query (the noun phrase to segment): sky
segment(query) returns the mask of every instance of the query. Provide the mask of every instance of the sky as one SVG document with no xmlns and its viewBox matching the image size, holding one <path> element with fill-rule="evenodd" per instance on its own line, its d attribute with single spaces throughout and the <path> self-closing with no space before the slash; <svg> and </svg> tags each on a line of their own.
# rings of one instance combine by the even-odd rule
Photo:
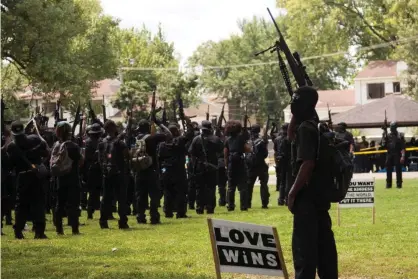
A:
<svg viewBox="0 0 418 279">
<path fill-rule="evenodd" d="M 276 7 L 276 0 L 101 0 L 104 13 L 111 15 L 121 20 L 120 26 L 123 28 L 135 27 L 140 28 L 144 25 L 154 33 L 157 31 L 158 24 L 161 23 L 164 32 L 168 40 L 174 43 L 175 48 L 181 58 L 182 62 L 186 61 L 188 57 L 192 55 L 194 50 L 202 43 L 209 40 L 217 41 L 228 38 L 230 34 L 239 32 L 237 21 L 244 18 L 250 18 L 254 16 L 260 16 L 269 18 L 266 8 L 270 8 L 275 17 L 278 13 Z"/>
</svg>

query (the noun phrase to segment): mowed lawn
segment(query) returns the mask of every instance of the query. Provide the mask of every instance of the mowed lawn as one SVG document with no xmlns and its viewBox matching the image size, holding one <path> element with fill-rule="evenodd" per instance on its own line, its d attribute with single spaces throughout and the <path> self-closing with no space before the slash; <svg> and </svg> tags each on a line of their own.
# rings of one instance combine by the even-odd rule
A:
<svg viewBox="0 0 418 279">
<path fill-rule="evenodd" d="M 26 240 L 14 240 L 11 226 L 5 226 L 6 236 L 1 236 L 1 275 L 2 279 L 37 278 L 113 278 L 117 279 L 132 278 L 182 278 L 215 278 L 214 267 L 206 219 L 206 215 L 197 216 L 195 212 L 188 212 L 192 218 L 185 220 L 168 219 L 162 218 L 162 224 L 157 226 L 136 224 L 134 216 L 130 218 L 131 229 L 127 231 L 118 230 L 116 221 L 110 222 L 111 230 L 99 230 L 97 212 L 94 220 L 86 221 L 86 216 L 84 211 L 81 221 L 87 225 L 81 227 L 82 235 L 73 237 L 69 227 L 64 228 L 68 235 L 57 237 L 51 222 L 48 220 L 47 230 L 48 240 L 33 240 L 33 233 L 26 231 Z M 418 180 L 406 180 L 403 189 L 384 189 L 384 181 L 378 181 L 376 189 L 376 224 L 372 225 L 372 212 L 371 208 L 341 210 L 341 227 L 336 226 L 336 210 L 334 206 L 330 212 L 333 219 L 339 257 L 340 278 L 418 278 Z M 277 206 L 277 194 L 271 186 L 271 205 L 269 209 L 261 209 L 258 187 L 256 187 L 254 206 L 249 212 L 243 213 L 239 211 L 228 213 L 225 208 L 216 208 L 215 218 L 239 221 L 274 226 L 278 229 L 288 269 L 293 276 L 291 246 L 292 217 L 287 208 Z M 256 276 L 223 274 L 222 278 L 259 278 Z M 118 249 L 112 253 L 112 248 Z"/>
</svg>

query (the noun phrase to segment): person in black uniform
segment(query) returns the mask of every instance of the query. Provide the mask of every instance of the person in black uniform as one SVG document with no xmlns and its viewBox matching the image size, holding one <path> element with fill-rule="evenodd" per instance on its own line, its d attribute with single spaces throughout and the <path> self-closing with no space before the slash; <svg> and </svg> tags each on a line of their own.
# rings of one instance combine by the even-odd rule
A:
<svg viewBox="0 0 418 279">
<path fill-rule="evenodd" d="M 248 207 L 247 170 L 244 158 L 244 153 L 251 152 L 251 148 L 246 141 L 249 135 L 242 133 L 242 126 L 239 121 L 231 120 L 226 123 L 225 128 L 225 132 L 228 137 L 225 142 L 224 151 L 225 166 L 227 167 L 228 183 L 228 191 L 227 195 L 228 203 L 228 211 L 235 211 L 235 193 L 237 186 L 240 193 L 240 209 L 243 211 L 247 211 Z"/>
<path fill-rule="evenodd" d="M 84 178 L 86 182 L 89 193 L 87 205 L 87 211 L 88 219 L 93 219 L 93 215 L 95 211 L 100 209 L 100 192 L 102 185 L 102 173 L 99 160 L 99 152 L 98 147 L 102 140 L 101 136 L 103 132 L 102 127 L 97 123 L 93 123 L 87 133 L 88 137 L 85 144 L 85 162 L 84 166 L 85 172 Z"/>
<path fill-rule="evenodd" d="M 119 219 L 118 223 L 119 229 L 128 229 L 127 206 L 127 187 L 125 177 L 125 169 L 129 160 L 129 154 L 128 149 L 124 141 L 117 134 L 117 127 L 114 121 L 109 120 L 104 124 L 104 128 L 108 136 L 99 145 L 99 157 L 103 175 L 103 195 L 100 208 L 100 226 L 103 230 L 109 228 L 108 223 L 108 219 L 112 211 L 112 202 L 113 198 L 116 198 L 118 205 L 118 211 Z"/>
<path fill-rule="evenodd" d="M 281 206 L 285 205 L 287 201 L 287 197 L 289 189 L 287 182 L 288 172 L 291 172 L 290 162 L 291 144 L 287 137 L 288 124 L 283 124 L 281 128 L 282 130 L 281 135 L 275 141 L 274 154 L 276 162 L 276 171 L 279 171 L 279 176 L 277 176 L 281 179 L 277 182 L 279 185 L 279 194 L 278 205 Z"/>
<path fill-rule="evenodd" d="M 386 182 L 386 188 L 392 188 L 392 176 L 393 166 L 395 166 L 396 174 L 397 188 L 402 188 L 402 167 L 404 163 L 405 159 L 405 143 L 400 136 L 397 130 L 397 125 L 395 121 L 390 124 L 390 134 L 386 137 L 382 137 L 383 146 L 387 147 L 386 164 L 386 173 L 387 177 Z"/>
<path fill-rule="evenodd" d="M 292 97 L 291 110 L 293 117 L 289 128 L 296 132 L 295 146 L 296 152 L 292 154 L 296 163 L 295 168 L 296 178 L 289 192 L 288 199 L 288 208 L 293 214 L 293 225 L 292 246 L 295 275 L 295 279 L 315 278 L 316 270 L 318 270 L 319 278 L 338 279 L 338 273 L 337 252 L 334 237 L 331 226 L 331 219 L 328 211 L 331 203 L 320 198 L 322 192 L 323 182 L 321 172 L 321 168 L 327 168 L 327 166 L 316 165 L 318 141 L 318 125 L 319 121 L 316 115 L 315 106 L 318 100 L 318 94 L 316 90 L 310 87 L 299 87 Z"/>
<path fill-rule="evenodd" d="M 348 131 L 347 130 L 347 124 L 344 122 L 340 122 L 342 123 L 338 123 L 336 128 L 335 129 L 335 136 L 336 140 L 349 142 L 349 145 L 347 145 L 347 151 L 351 153 L 351 155 L 354 151 L 355 144 L 353 134 Z"/>
<path fill-rule="evenodd" d="M 173 211 L 176 210 L 176 218 L 187 218 L 186 211 L 187 213 L 187 178 L 185 164 L 186 164 L 185 157 L 187 153 L 186 145 L 188 140 L 192 139 L 186 135 L 181 136 L 178 128 L 176 124 L 170 124 L 168 128 L 170 131 L 172 136 L 167 136 L 166 141 L 159 144 L 157 153 L 158 157 L 160 180 L 162 183 L 164 194 L 164 210 L 166 219 L 174 217 Z M 186 130 L 191 131 L 191 135 L 194 135 L 190 128 Z"/>
<path fill-rule="evenodd" d="M 194 172 L 194 178 L 196 181 L 196 210 L 197 214 L 203 214 L 205 208 L 207 213 L 208 214 L 213 214 L 216 206 L 216 189 L 218 165 L 218 154 L 222 152 L 222 145 L 219 137 L 213 135 L 212 125 L 210 121 L 204 120 L 200 127 L 202 134 L 194 138 L 192 143 L 189 149 L 189 153 L 191 156 Z"/>
<path fill-rule="evenodd" d="M 56 135 L 59 141 L 54 144 L 54 147 L 60 144 L 65 144 L 69 157 L 72 161 L 72 167 L 70 172 L 64 175 L 56 177 L 57 185 L 57 199 L 55 211 L 55 223 L 57 235 L 64 235 L 63 226 L 63 217 L 67 212 L 68 222 L 72 228 L 72 234 L 75 235 L 79 234 L 79 218 L 80 196 L 81 189 L 79 173 L 79 168 L 83 163 L 83 157 L 80 149 L 78 145 L 71 141 L 71 126 L 66 122 L 58 122 L 56 129 Z"/>
<path fill-rule="evenodd" d="M 268 150 L 267 146 L 268 142 L 261 138 L 259 134 L 261 129 L 260 125 L 256 124 L 251 127 L 251 133 L 249 143 L 252 149 L 251 152 L 246 154 L 246 160 L 248 172 L 249 173 L 248 178 L 248 208 L 252 208 L 252 198 L 254 186 L 255 182 L 258 176 L 260 183 L 260 194 L 261 198 L 262 208 L 266 209 L 268 208 L 270 193 L 269 195 L 268 182 L 269 177 L 268 170 L 268 166 L 265 160 L 268 155 Z"/>
<path fill-rule="evenodd" d="M 193 210 L 195 209 L 196 197 L 196 180 L 194 179 L 189 179 L 188 182 L 188 191 L 187 198 L 189 206 L 189 209 Z M 187 163 L 187 169 L 188 177 L 192 177 L 194 176 L 194 172 L 193 165 L 191 159 L 190 160 L 191 155 L 189 153 L 189 159 Z M 194 133 L 193 137 L 196 137 L 200 135 L 200 131 L 199 126 L 197 122 L 192 122 L 192 126 L 193 132 Z M 189 144 L 188 149 L 189 149 L 191 142 L 189 142 Z"/>
<path fill-rule="evenodd" d="M 226 188 L 228 177 L 227 179 L 227 175 L 225 165 L 224 155 L 221 151 L 218 155 L 218 171 L 217 176 L 218 192 L 219 196 L 218 205 L 222 207 L 226 206 L 227 200 L 227 193 L 226 195 L 227 188 Z M 220 138 L 221 143 L 223 147 L 225 143 L 225 137 L 223 133 L 219 133 L 219 135 L 216 135 Z"/>
<path fill-rule="evenodd" d="M 149 198 L 149 211 L 151 224 L 160 224 L 160 215 L 158 211 L 161 195 L 160 185 L 158 179 L 157 148 L 160 143 L 166 141 L 167 134 L 170 134 L 169 130 L 164 125 L 157 123 L 163 129 L 165 133 L 155 133 L 155 127 L 151 127 L 149 120 L 141 119 L 138 124 L 138 133 L 137 140 L 144 140 L 146 145 L 146 153 L 152 157 L 152 164 L 150 167 L 135 174 L 135 190 L 137 206 L 137 221 L 139 224 L 143 224 L 147 223 L 145 212 L 148 205 L 148 196 Z"/>
<path fill-rule="evenodd" d="M 3 219 L 6 218 L 6 225 L 11 225 L 12 220 L 11 216 L 12 206 L 13 201 L 12 200 L 12 192 L 11 190 L 14 186 L 11 173 L 10 168 L 7 164 L 8 164 L 8 157 L 6 151 L 7 146 L 11 140 L 11 135 L 9 130 L 5 129 L 5 131 L 2 131 L 2 137 L 1 160 L 1 228 L 3 228 Z M 3 231 L 1 233 L 3 236 Z"/>
<path fill-rule="evenodd" d="M 45 234 L 45 196 L 42 181 L 47 175 L 47 171 L 45 167 L 42 163 L 42 158 L 48 157 L 49 153 L 45 142 L 42 141 L 39 136 L 35 135 L 26 136 L 24 133 L 24 127 L 21 122 L 17 121 L 12 123 L 11 130 L 15 140 L 6 146 L 6 154 L 1 154 L 7 156 L 3 162 L 7 167 L 6 171 L 11 171 L 15 170 L 17 176 L 16 187 L 15 220 L 14 232 L 17 239 L 25 238 L 22 232 L 28 217 L 31 217 L 35 228 L 35 239 L 42 239 L 47 238 Z"/>
</svg>

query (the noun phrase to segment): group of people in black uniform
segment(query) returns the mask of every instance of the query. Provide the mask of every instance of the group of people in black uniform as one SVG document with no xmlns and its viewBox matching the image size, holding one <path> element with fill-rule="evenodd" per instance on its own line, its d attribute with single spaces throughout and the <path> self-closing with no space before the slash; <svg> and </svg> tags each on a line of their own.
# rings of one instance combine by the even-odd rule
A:
<svg viewBox="0 0 418 279">
<path fill-rule="evenodd" d="M 87 127 L 85 135 L 82 139 L 73 136 L 70 124 L 65 121 L 58 122 L 53 133 L 40 129 L 41 133 L 25 133 L 25 126 L 19 121 L 12 122 L 11 131 L 5 131 L 2 149 L 2 220 L 6 218 L 6 224 L 12 224 L 11 209 L 15 208 L 15 222 L 14 227 L 15 237 L 20 239 L 24 238 L 23 232 L 27 221 L 32 221 L 35 238 L 45 238 L 45 213 L 52 213 L 57 235 L 64 234 L 63 218 L 68 217 L 68 224 L 72 229 L 72 234 L 79 234 L 81 209 L 87 210 L 87 219 L 92 219 L 95 212 L 100 210 L 99 224 L 102 229 L 109 228 L 108 220 L 114 219 L 113 213 L 117 212 L 119 216 L 118 225 L 120 229 L 128 229 L 128 215 L 134 215 L 138 224 L 157 224 L 161 222 L 160 206 L 166 218 L 188 218 L 187 210 L 195 210 L 197 214 L 214 214 L 216 206 L 227 206 L 228 211 L 235 211 L 235 192 L 238 187 L 240 201 L 239 206 L 242 211 L 248 210 L 251 206 L 254 183 L 258 177 L 261 182 L 261 199 L 263 208 L 267 208 L 269 203 L 268 176 L 268 166 L 265 161 L 268 155 L 267 141 L 260 136 L 261 127 L 255 124 L 249 129 L 244 129 L 239 121 L 228 121 L 223 129 L 215 129 L 210 121 L 202 121 L 200 126 L 186 117 L 185 126 L 182 134 L 178 123 L 163 124 L 157 118 L 152 121 L 144 119 L 140 120 L 131 137 L 111 120 L 101 123 L 97 122 Z M 64 147 L 71 163 L 70 171 L 54 176 L 50 170 L 51 152 L 57 144 Z M 144 144 L 144 153 L 151 162 L 142 169 L 133 168 L 133 158 L 139 144 Z M 220 200 L 216 201 L 216 186 L 218 186 Z"/>
<path fill-rule="evenodd" d="M 113 218 L 113 212 L 119 212 L 119 229 L 128 229 L 128 215 L 135 215 L 138 223 L 160 224 L 161 199 L 165 218 L 188 218 L 187 210 L 195 210 L 197 214 L 214 214 L 216 206 L 227 206 L 228 211 L 234 211 L 236 206 L 235 195 L 238 188 L 240 211 L 246 211 L 252 207 L 253 190 L 256 179 L 260 180 L 260 195 L 262 208 L 268 208 L 270 197 L 268 186 L 268 166 L 265 161 L 268 155 L 267 138 L 260 136 L 261 127 L 255 124 L 248 130 L 239 121 L 229 120 L 224 127 L 213 127 L 211 122 L 193 123 L 186 117 L 182 134 L 178 123 L 165 124 L 155 118 L 151 120 L 140 120 L 132 136 L 128 136 L 110 119 L 103 124 L 95 123 L 88 127 L 82 146 L 76 143 L 67 122 L 58 122 L 55 129 L 55 137 L 48 141 L 36 134 L 25 135 L 23 123 L 17 122 L 11 124 L 11 134 L 5 130 L 2 145 L 2 220 L 11 221 L 9 204 L 15 203 L 15 237 L 22 240 L 24 227 L 28 220 L 32 220 L 35 238 L 45 238 L 45 214 L 51 207 L 57 234 L 63 235 L 63 219 L 66 215 L 73 234 L 79 234 L 80 205 L 85 204 L 88 218 L 92 219 L 95 211 L 100 210 L 99 224 L 102 229 L 109 229 L 108 220 Z M 330 167 L 316 162 L 321 158 L 319 149 L 323 134 L 333 141 L 344 143 L 347 152 L 354 152 L 354 140 L 344 123 L 339 123 L 334 131 L 330 131 L 326 123 L 320 123 L 314 107 L 318 100 L 318 92 L 310 87 L 300 87 L 293 95 L 291 104 L 292 120 L 280 127 L 279 133 L 272 135 L 277 176 L 278 204 L 287 206 L 293 215 L 292 249 L 296 278 L 314 278 L 317 271 L 321 278 L 338 278 L 337 252 L 329 213 L 330 201 L 325 198 L 324 175 Z M 402 187 L 402 174 L 399 170 L 405 159 L 404 143 L 396 129 L 396 123 L 391 123 L 391 133 L 384 137 L 382 144 L 388 148 L 386 164 L 389 170 L 395 164 L 397 175 L 397 186 Z M 54 176 L 49 172 L 51 151 L 56 145 L 64 146 L 71 165 L 66 174 Z M 388 170 L 387 188 L 392 186 L 391 174 Z M 15 197 L 8 192 L 10 188 L 15 188 Z M 219 192 L 219 200 L 216 201 L 216 185 Z M 53 185 L 52 193 L 46 185 Z M 149 219 L 145 216 L 148 209 Z"/>
</svg>

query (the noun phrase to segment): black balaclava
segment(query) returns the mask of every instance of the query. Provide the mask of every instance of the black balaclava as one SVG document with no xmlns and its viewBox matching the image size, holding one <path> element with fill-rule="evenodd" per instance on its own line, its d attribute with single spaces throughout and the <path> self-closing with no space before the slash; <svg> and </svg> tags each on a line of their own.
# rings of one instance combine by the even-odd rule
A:
<svg viewBox="0 0 418 279">
<path fill-rule="evenodd" d="M 390 129 L 391 133 L 396 134 L 397 134 L 397 126 L 396 122 L 392 122 L 390 125 Z"/>
<path fill-rule="evenodd" d="M 291 111 L 296 120 L 296 123 L 299 124 L 306 120 L 310 120 L 314 118 L 316 114 L 315 107 L 318 100 L 318 92 L 313 88 L 308 86 L 304 86 L 297 89 L 294 93 L 292 97 L 291 106 Z"/>
</svg>

